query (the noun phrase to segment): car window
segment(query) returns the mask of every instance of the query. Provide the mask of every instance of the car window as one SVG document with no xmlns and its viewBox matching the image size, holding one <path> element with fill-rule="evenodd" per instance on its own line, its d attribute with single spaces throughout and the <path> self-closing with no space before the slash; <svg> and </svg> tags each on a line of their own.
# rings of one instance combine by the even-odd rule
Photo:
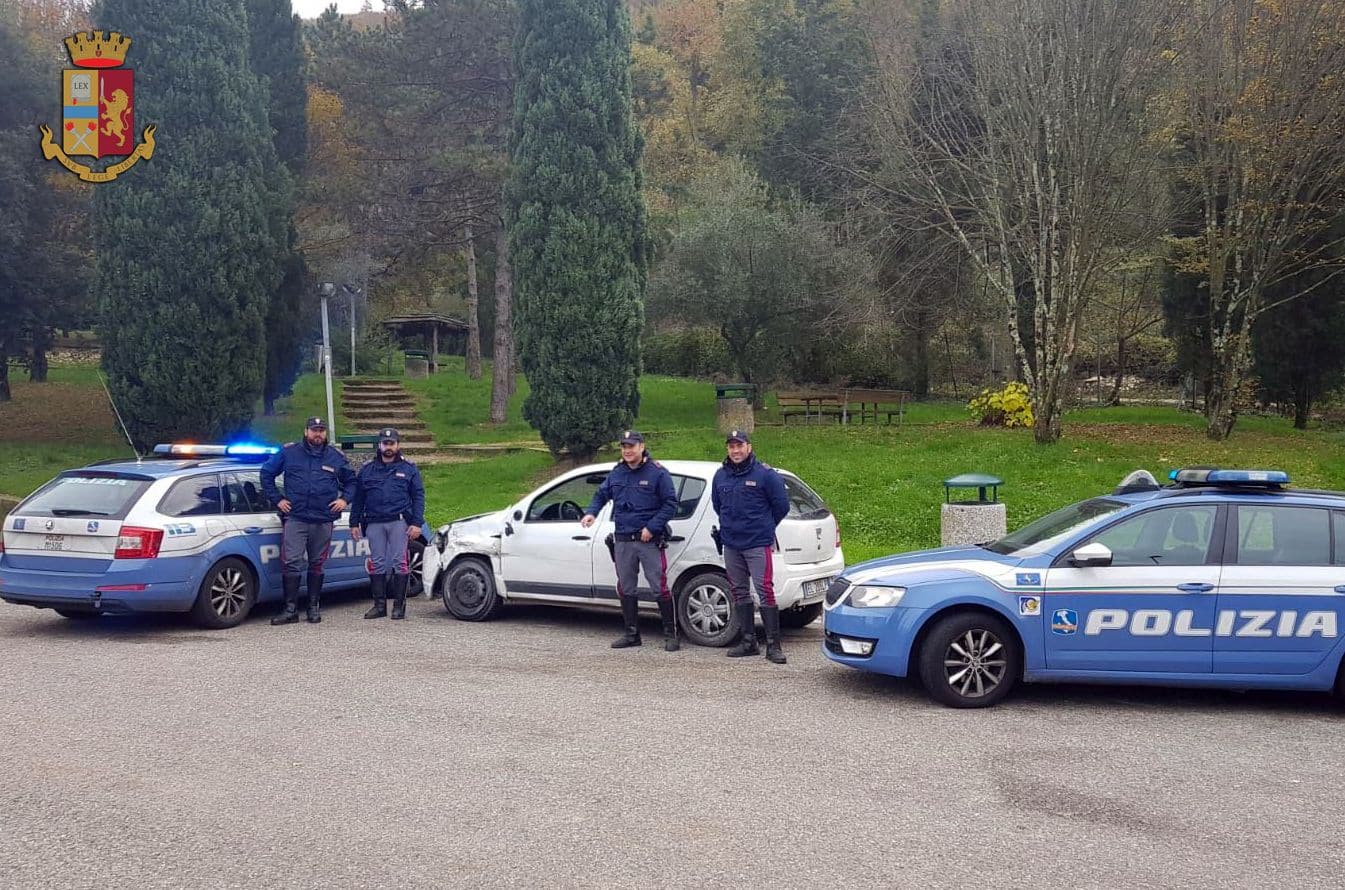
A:
<svg viewBox="0 0 1345 890">
<path fill-rule="evenodd" d="M 1106 545 L 1113 553 L 1112 567 L 1157 566 L 1186 566 L 1201 565 L 1206 562 L 1217 514 L 1217 505 L 1192 505 L 1147 511 L 1135 517 L 1121 521 L 1096 536 L 1092 541 Z"/>
<path fill-rule="evenodd" d="M 831 514 L 823 499 L 798 478 L 781 473 L 780 475 L 784 482 L 789 502 L 789 511 L 786 518 L 797 519 L 823 519 Z"/>
<path fill-rule="evenodd" d="M 176 517 L 215 515 L 221 514 L 223 508 L 222 497 L 218 476 L 214 474 L 190 477 L 180 480 L 168 492 L 160 503 L 159 512 L 165 515 Z"/>
<path fill-rule="evenodd" d="M 1027 556 L 1045 552 L 1061 540 L 1081 531 L 1104 518 L 1125 508 L 1124 502 L 1101 498 L 1094 498 L 1062 508 L 1044 516 L 986 546 L 988 550 L 1001 554 Z"/>
<path fill-rule="evenodd" d="M 1237 507 L 1237 541 L 1236 564 L 1247 566 L 1322 566 L 1331 564 L 1331 536 L 1330 513 L 1324 509 L 1270 505 L 1241 505 Z"/>
<path fill-rule="evenodd" d="M 112 474 L 91 472 L 62 475 L 54 479 L 24 502 L 15 512 L 15 516 L 81 516 L 123 518 L 150 484 L 149 480 L 121 477 Z"/>
<path fill-rule="evenodd" d="M 690 518 L 694 513 L 699 501 L 707 486 L 703 479 L 677 475 L 673 475 L 672 479 L 678 495 L 678 506 L 673 518 L 678 519 Z"/>
<path fill-rule="evenodd" d="M 274 508 L 262 491 L 258 471 L 230 474 L 225 477 L 224 496 L 225 512 L 238 514 L 274 512 Z"/>
<path fill-rule="evenodd" d="M 526 517 L 527 522 L 577 521 L 583 518 L 584 512 L 606 475 L 605 473 L 594 473 L 565 481 L 537 496 L 529 506 Z"/>
</svg>

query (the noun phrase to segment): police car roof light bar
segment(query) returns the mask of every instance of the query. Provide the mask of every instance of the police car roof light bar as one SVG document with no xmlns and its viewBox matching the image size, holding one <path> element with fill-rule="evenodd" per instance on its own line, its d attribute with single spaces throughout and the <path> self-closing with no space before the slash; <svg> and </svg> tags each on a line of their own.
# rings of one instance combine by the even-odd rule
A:
<svg viewBox="0 0 1345 890">
<path fill-rule="evenodd" d="M 230 457 L 249 458 L 266 457 L 278 451 L 277 447 L 253 443 L 237 443 L 232 445 L 183 443 L 162 443 L 155 446 L 153 454 L 171 457 Z"/>
<path fill-rule="evenodd" d="M 1290 484 L 1290 476 L 1283 470 L 1248 470 L 1201 468 L 1173 470 L 1168 477 L 1179 485 L 1246 486 L 1275 487 L 1284 486 Z"/>
</svg>

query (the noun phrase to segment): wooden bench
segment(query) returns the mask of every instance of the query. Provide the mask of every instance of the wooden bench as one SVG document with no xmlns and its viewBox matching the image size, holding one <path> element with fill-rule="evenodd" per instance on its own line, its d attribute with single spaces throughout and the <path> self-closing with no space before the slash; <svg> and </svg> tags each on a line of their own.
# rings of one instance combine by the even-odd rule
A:
<svg viewBox="0 0 1345 890">
<path fill-rule="evenodd" d="M 903 422 L 905 405 L 910 401 L 911 393 L 903 390 L 847 389 L 844 393 L 846 415 L 845 419 L 848 423 L 857 416 L 861 425 L 871 418 L 876 424 L 880 416 L 885 416 L 888 424 L 895 415 L 899 426 Z M 852 405 L 859 405 L 858 413 L 851 407 Z"/>
<path fill-rule="evenodd" d="M 842 419 L 845 411 L 845 404 L 840 394 L 833 392 L 779 392 L 777 396 L 777 402 L 781 410 L 782 421 L 787 424 L 790 417 L 801 417 L 806 422 L 813 419 L 820 419 L 824 417 L 834 417 L 839 423 Z"/>
</svg>

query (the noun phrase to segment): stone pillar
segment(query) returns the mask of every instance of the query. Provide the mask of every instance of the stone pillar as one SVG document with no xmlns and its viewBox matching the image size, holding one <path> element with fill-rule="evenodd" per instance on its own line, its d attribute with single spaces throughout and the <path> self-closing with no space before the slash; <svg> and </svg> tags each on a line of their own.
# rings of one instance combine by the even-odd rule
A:
<svg viewBox="0 0 1345 890">
<path fill-rule="evenodd" d="M 429 374 L 429 362 L 427 358 L 413 357 L 407 357 L 405 360 L 405 376 L 410 379 L 428 378 Z"/>
<path fill-rule="evenodd" d="M 723 398 L 717 400 L 717 426 L 720 434 L 727 434 L 730 430 L 737 429 L 744 431 L 750 434 L 754 432 L 754 412 L 751 398 Z"/>
<path fill-rule="evenodd" d="M 1004 536 L 1007 532 L 1007 517 L 1005 504 L 1000 503 L 964 502 L 960 503 L 944 503 L 941 507 L 941 545 L 946 546 L 988 543 Z"/>
</svg>

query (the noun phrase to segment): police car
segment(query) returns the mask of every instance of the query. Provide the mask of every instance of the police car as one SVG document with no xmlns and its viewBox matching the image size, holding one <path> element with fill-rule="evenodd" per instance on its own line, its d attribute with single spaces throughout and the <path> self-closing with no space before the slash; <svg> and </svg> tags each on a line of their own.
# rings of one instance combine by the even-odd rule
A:
<svg viewBox="0 0 1345 890">
<path fill-rule="evenodd" d="M 256 444 L 214 445 L 170 444 L 157 446 L 154 459 L 107 461 L 64 472 L 20 503 L 4 520 L 0 565 L 0 599 L 10 603 L 52 609 L 69 619 L 142 612 L 190 612 L 196 623 L 209 628 L 227 628 L 243 622 L 256 603 L 281 600 L 280 517 L 261 490 L 259 466 L 276 448 Z M 367 586 L 368 541 L 352 542 L 346 513 L 335 525 L 329 559 L 325 566 L 325 591 Z M 424 545 L 413 543 L 411 561 L 418 562 Z"/>
<path fill-rule="evenodd" d="M 1018 681 L 1104 682 L 1252 689 L 1343 690 L 1341 625 L 1345 615 L 1345 493 L 1291 489 L 1285 472 L 1197 468 L 1175 471 L 1163 487 L 1146 471 L 1133 472 L 1114 493 L 1064 507 L 990 544 L 895 555 L 850 567 L 829 589 L 826 600 L 824 651 L 831 660 L 849 667 L 901 677 L 917 675 L 933 699 L 953 707 L 985 707 L 1000 701 Z"/>
<path fill-rule="evenodd" d="M 527 601 L 574 606 L 618 606 L 614 565 L 604 541 L 613 530 L 611 502 L 604 506 L 588 530 L 579 525 L 586 507 L 612 467 L 608 464 L 578 468 L 535 490 L 505 510 L 458 520 L 439 529 L 424 552 L 424 588 L 442 597 L 447 611 L 460 620 L 479 621 L 495 617 L 507 603 Z M 727 646 L 737 633 L 722 559 L 710 534 L 718 522 L 711 505 L 710 486 L 719 462 L 670 460 L 660 462 L 670 473 L 679 498 L 667 550 L 668 583 L 676 599 L 678 626 L 690 641 L 707 646 Z M 778 525 L 773 567 L 781 626 L 802 627 L 818 618 L 829 583 L 845 568 L 837 520 L 822 499 L 798 477 L 781 469 L 790 505 L 788 516 Z M 642 609 L 657 609 L 650 592 L 641 586 Z"/>
</svg>

